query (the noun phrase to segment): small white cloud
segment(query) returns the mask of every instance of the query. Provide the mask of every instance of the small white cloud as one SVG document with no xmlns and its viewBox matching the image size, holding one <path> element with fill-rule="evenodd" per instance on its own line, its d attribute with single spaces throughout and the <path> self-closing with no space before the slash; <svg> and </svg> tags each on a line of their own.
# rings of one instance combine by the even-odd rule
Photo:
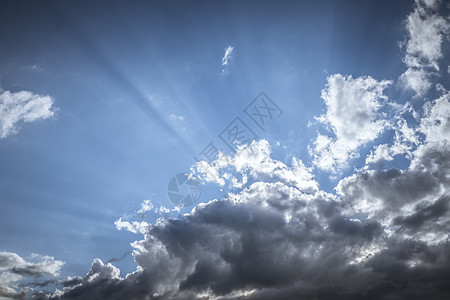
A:
<svg viewBox="0 0 450 300">
<path fill-rule="evenodd" d="M 375 147 L 373 151 L 370 152 L 366 159 L 366 164 L 377 163 L 384 160 L 389 161 L 393 160 L 393 158 L 389 152 L 389 148 L 387 144 L 380 144 Z"/>
<path fill-rule="evenodd" d="M 8 136 L 17 132 L 22 122 L 27 123 L 42 119 L 46 119 L 52 117 L 54 114 L 54 108 L 52 111 L 53 98 L 47 95 L 40 95 L 27 91 L 14 92 L 6 91 L 0 91 L 0 139 Z"/>
<path fill-rule="evenodd" d="M 223 57 L 222 58 L 222 75 L 224 75 L 224 76 L 229 74 L 228 67 L 229 61 L 231 60 L 234 48 L 234 46 L 229 46 L 225 49 L 225 53 Z"/>
<path fill-rule="evenodd" d="M 139 211 L 138 209 L 138 213 L 140 213 L 142 214 L 149 211 L 153 209 L 154 205 L 150 200 L 144 200 L 142 204 L 141 203 L 141 207 Z"/>
<path fill-rule="evenodd" d="M 229 60 L 231 59 L 234 48 L 233 46 L 229 46 L 225 49 L 225 53 L 222 59 L 222 65 L 224 66 L 228 65 Z"/>
<path fill-rule="evenodd" d="M 170 114 L 169 118 L 173 121 L 184 121 L 184 116 L 180 115 L 178 116 L 174 114 Z"/>
<path fill-rule="evenodd" d="M 128 231 L 136 234 L 137 233 L 145 234 L 148 230 L 149 225 L 146 221 L 141 222 L 135 221 L 130 222 L 126 221 L 124 221 L 120 218 L 114 222 L 114 226 L 115 225 L 117 230 L 120 230 L 124 229 Z"/>
</svg>

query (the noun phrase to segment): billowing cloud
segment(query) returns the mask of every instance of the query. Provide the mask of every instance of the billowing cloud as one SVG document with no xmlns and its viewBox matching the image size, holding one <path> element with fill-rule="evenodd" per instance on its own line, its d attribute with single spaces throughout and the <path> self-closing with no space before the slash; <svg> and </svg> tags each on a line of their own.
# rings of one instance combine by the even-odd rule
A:
<svg viewBox="0 0 450 300">
<path fill-rule="evenodd" d="M 217 183 L 224 186 L 227 181 L 230 188 L 241 188 L 247 184 L 250 179 L 259 179 L 280 181 L 286 184 L 294 186 L 303 191 L 318 191 L 318 184 L 313 178 L 312 169 L 306 167 L 300 159 L 293 158 L 290 167 L 285 164 L 270 157 L 271 152 L 271 148 L 269 144 L 266 140 L 262 140 L 257 143 L 253 141 L 250 146 L 238 146 L 239 151 L 234 156 L 225 155 L 219 153 L 218 159 L 209 164 L 204 161 L 198 163 L 196 168 L 203 175 L 205 180 Z"/>
<path fill-rule="evenodd" d="M 378 81 L 369 76 L 356 78 L 337 74 L 327 77 L 327 86 L 322 92 L 322 97 L 326 105 L 326 113 L 318 118 L 319 121 L 328 126 L 334 136 L 319 134 L 315 141 L 312 150 L 315 165 L 323 170 L 332 171 L 336 171 L 346 166 L 350 158 L 358 157 L 357 149 L 361 146 L 377 138 L 388 124 L 384 116 L 379 110 L 387 99 L 383 92 L 392 82 L 386 80 Z"/>
<path fill-rule="evenodd" d="M 121 278 L 118 268 L 96 259 L 86 276 L 69 279 L 64 288 L 53 293 L 40 293 L 35 295 L 36 299 L 140 299 L 288 299 L 308 298 L 329 299 L 378 299 L 415 297 L 430 298 L 444 298 L 449 296 L 450 255 L 447 251 L 450 225 L 450 157 L 448 119 L 450 104 L 448 92 L 427 103 L 420 117 L 407 105 L 396 111 L 413 113 L 419 123 L 412 127 L 399 115 L 395 116 L 394 135 L 392 142 L 378 145 L 368 158 L 372 162 L 389 159 L 407 150 L 411 163 L 407 169 L 374 170 L 365 168 L 341 180 L 336 188 L 336 195 L 321 190 L 314 177 L 312 169 L 295 157 L 289 165 L 271 157 L 271 148 L 268 142 L 263 140 L 240 146 L 234 155 L 220 154 L 213 163 L 199 162 L 196 167 L 205 180 L 229 187 L 228 196 L 196 206 L 190 213 L 178 218 L 161 218 L 154 224 L 118 220 L 115 226 L 143 234 L 144 238 L 133 243 L 133 256 L 137 264 L 137 270 Z M 356 128 L 346 125 L 337 107 L 330 106 L 329 114 L 321 117 L 331 125 L 336 136 L 352 144 L 353 149 L 377 137 L 386 125 L 385 120 L 376 117 L 380 103 L 384 98 L 380 82 L 370 78 L 368 82 L 378 88 L 369 95 L 361 89 L 358 99 L 362 99 L 365 109 L 352 109 L 364 115 L 358 127 L 372 129 L 369 133 L 358 133 Z M 151 201 L 143 201 L 141 212 L 152 210 Z M 342 86 L 355 79 L 338 76 Z M 355 84 L 360 87 L 366 78 Z"/>
<path fill-rule="evenodd" d="M 450 168 L 449 154 L 447 148 L 436 148 L 417 152 L 410 170 L 362 171 L 341 181 L 337 195 L 326 193 L 317 188 L 305 188 L 294 181 L 286 180 L 299 166 L 295 164 L 288 166 L 270 157 L 270 146 L 263 140 L 239 148 L 236 154 L 219 158 L 222 167 L 217 172 L 227 183 L 234 180 L 220 170 L 231 167 L 248 174 L 249 180 L 239 192 L 197 206 L 192 212 L 179 219 L 163 218 L 154 224 L 149 224 L 143 239 L 133 243 L 133 255 L 138 266 L 136 271 L 121 278 L 117 268 L 96 259 L 88 273 L 63 289 L 45 296 L 51 299 L 155 299 L 236 299 L 363 298 L 367 299 L 400 298 L 416 295 L 427 297 L 449 295 L 448 278 L 450 257 L 446 248 L 449 226 L 448 191 Z"/>
<path fill-rule="evenodd" d="M 33 122 L 40 119 L 47 119 L 54 115 L 53 101 L 52 97 L 46 95 L 44 96 L 27 91 L 13 92 L 0 90 L 0 138 L 5 138 L 10 135 L 16 133 L 20 127 L 20 123 L 26 123 Z"/>
</svg>

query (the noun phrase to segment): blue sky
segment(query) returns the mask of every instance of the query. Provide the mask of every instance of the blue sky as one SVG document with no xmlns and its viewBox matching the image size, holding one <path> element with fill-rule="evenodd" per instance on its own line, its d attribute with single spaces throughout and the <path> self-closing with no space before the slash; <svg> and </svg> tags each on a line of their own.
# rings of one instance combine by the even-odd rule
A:
<svg viewBox="0 0 450 300">
<path fill-rule="evenodd" d="M 418 155 L 415 151 L 432 140 L 430 131 L 423 129 L 427 104 L 449 93 L 449 74 L 448 7 L 442 2 L 392 1 L 133 1 L 129 2 L 113 1 L 1 1 L 0 6 L 0 74 L 2 133 L 0 140 L 0 251 L 16 254 L 28 261 L 47 255 L 65 263 L 56 273 L 59 279 L 87 274 L 95 257 L 105 262 L 134 250 L 129 244 L 140 238 L 134 234 L 117 228 L 117 220 L 155 223 L 157 218 L 189 213 L 193 207 L 176 208 L 167 196 L 167 185 L 174 175 L 190 170 L 202 149 L 212 141 L 227 154 L 233 156 L 218 136 L 235 117 L 240 117 L 256 134 L 270 145 L 272 158 L 291 167 L 293 157 L 300 160 L 312 175 L 320 190 L 336 196 L 336 186 L 342 186 L 362 170 L 382 171 L 391 168 L 405 172 Z M 264 132 L 245 114 L 244 108 L 263 91 L 283 111 L 282 115 L 271 120 Z M 206 182 L 199 202 L 208 202 L 230 192 L 242 192 L 213 182 Z M 119 268 L 122 277 L 135 270 L 137 255 L 128 255 L 113 264 Z M 393 137 L 404 133 L 401 128 L 402 121 L 411 127 L 418 140 L 401 140 L 407 149 L 396 144 Z M 15 119 L 7 104 L 24 109 L 19 100 L 38 105 Z M 414 33 L 427 26 L 439 38 L 424 42 Z M 379 154 L 393 159 L 365 158 L 381 144 L 388 145 L 384 153 L 380 147 Z M 414 27 L 414 11 L 431 21 Z M 361 121 L 346 120 L 346 115 L 339 111 L 342 106 L 348 110 L 349 119 L 364 114 Z M 328 137 L 323 151 L 317 147 L 320 135 Z M 143 210 L 143 200 L 150 200 L 154 208 Z M 238 173 L 238 158 L 228 166 Z M 250 176 L 249 186 L 260 179 Z M 15 120 L 12 127 L 5 127 L 10 120 Z"/>
</svg>

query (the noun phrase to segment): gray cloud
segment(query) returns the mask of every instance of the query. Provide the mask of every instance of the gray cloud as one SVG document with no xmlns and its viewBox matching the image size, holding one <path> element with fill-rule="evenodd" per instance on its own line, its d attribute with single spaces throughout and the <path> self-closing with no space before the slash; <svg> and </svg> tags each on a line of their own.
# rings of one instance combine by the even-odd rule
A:
<svg viewBox="0 0 450 300">
<path fill-rule="evenodd" d="M 302 191 L 302 186 L 296 182 L 265 176 L 265 180 L 256 180 L 240 191 L 225 198 L 198 205 L 191 213 L 177 219 L 163 218 L 147 227 L 144 239 L 133 243 L 133 255 L 138 267 L 136 271 L 122 278 L 117 268 L 96 259 L 87 275 L 72 280 L 63 290 L 44 296 L 51 299 L 282 299 L 316 298 L 321 299 L 382 299 L 418 297 L 436 299 L 449 297 L 450 272 L 447 240 L 450 221 L 448 212 L 450 161 L 449 148 L 445 144 L 427 143 L 415 150 L 411 165 L 407 170 L 363 170 L 342 180 L 338 186 L 338 197 L 316 189 Z M 277 160 L 270 160 L 270 151 L 263 151 L 269 164 L 248 164 L 246 171 L 250 174 L 258 174 L 269 165 L 278 165 Z M 239 151 L 255 153 L 267 146 L 266 141 L 252 143 Z M 283 174 L 290 174 L 289 166 L 283 165 Z M 310 181 L 315 181 L 311 176 L 305 176 Z"/>
</svg>

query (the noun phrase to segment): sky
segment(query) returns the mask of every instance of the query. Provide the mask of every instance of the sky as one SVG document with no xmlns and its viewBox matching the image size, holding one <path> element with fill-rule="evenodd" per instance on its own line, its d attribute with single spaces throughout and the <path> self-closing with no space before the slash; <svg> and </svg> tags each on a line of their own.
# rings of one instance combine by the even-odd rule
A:
<svg viewBox="0 0 450 300">
<path fill-rule="evenodd" d="M 0 255 L 0 299 L 400 299 L 449 299 L 450 255 L 448 242 L 450 223 L 450 6 L 445 0 L 336 1 L 14 1 L 0 1 Z"/>
</svg>

